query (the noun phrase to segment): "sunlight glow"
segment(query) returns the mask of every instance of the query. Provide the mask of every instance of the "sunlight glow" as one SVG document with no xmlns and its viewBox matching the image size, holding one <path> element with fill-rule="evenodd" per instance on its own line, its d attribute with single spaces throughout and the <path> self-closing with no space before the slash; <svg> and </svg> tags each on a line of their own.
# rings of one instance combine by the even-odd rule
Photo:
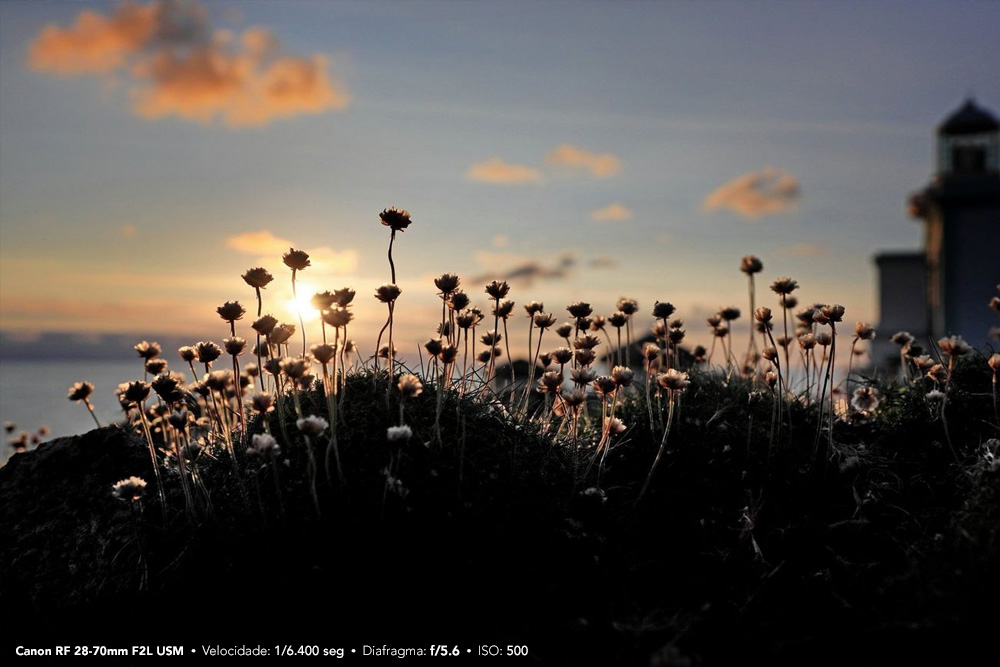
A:
<svg viewBox="0 0 1000 667">
<path fill-rule="evenodd" d="M 301 316 L 305 321 L 309 321 L 318 318 L 320 314 L 311 304 L 312 297 L 317 291 L 315 287 L 308 283 L 299 283 L 297 286 L 298 298 L 290 298 L 285 304 L 287 310 L 293 315 L 296 320 Z"/>
</svg>

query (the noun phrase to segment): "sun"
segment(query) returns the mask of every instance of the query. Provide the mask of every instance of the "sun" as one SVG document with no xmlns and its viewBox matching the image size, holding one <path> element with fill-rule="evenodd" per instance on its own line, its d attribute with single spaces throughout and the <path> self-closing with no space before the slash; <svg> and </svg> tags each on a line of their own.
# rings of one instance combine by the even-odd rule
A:
<svg viewBox="0 0 1000 667">
<path fill-rule="evenodd" d="M 300 316 L 304 320 L 308 320 L 318 318 L 321 313 L 313 307 L 311 301 L 312 295 L 316 293 L 315 287 L 307 283 L 299 283 L 297 286 L 298 297 L 290 299 L 285 303 L 286 308 L 297 320 Z"/>
</svg>

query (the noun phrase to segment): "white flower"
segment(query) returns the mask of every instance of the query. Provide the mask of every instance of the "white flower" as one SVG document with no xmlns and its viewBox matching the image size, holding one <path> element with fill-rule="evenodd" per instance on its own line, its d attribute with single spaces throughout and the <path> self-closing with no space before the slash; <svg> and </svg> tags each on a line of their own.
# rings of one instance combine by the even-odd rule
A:
<svg viewBox="0 0 1000 667">
<path fill-rule="evenodd" d="M 269 458 L 274 458 L 280 455 L 281 447 L 272 435 L 264 433 L 262 434 L 255 434 L 252 438 L 252 444 L 247 453 L 253 455 L 257 455 Z"/>
<path fill-rule="evenodd" d="M 873 387 L 864 386 L 856 389 L 853 395 L 852 403 L 856 409 L 866 412 L 870 412 L 876 409 L 880 403 L 879 392 Z"/>
<path fill-rule="evenodd" d="M 412 429 L 406 425 L 399 426 L 392 426 L 387 429 L 386 437 L 389 442 L 404 442 L 409 440 L 413 434 Z"/>
<path fill-rule="evenodd" d="M 941 404 L 943 405 L 946 399 L 946 395 L 942 392 L 938 390 L 934 390 L 927 392 L 926 397 L 927 402 L 931 404 Z"/>
<path fill-rule="evenodd" d="M 135 476 L 131 476 L 114 484 L 112 492 L 114 497 L 122 500 L 133 501 L 139 501 L 143 497 L 147 483 L 141 478 Z"/>
<path fill-rule="evenodd" d="M 311 415 L 296 421 L 296 425 L 299 431 L 308 436 L 317 436 L 323 433 L 327 428 L 329 424 L 325 419 L 314 415 Z"/>
</svg>

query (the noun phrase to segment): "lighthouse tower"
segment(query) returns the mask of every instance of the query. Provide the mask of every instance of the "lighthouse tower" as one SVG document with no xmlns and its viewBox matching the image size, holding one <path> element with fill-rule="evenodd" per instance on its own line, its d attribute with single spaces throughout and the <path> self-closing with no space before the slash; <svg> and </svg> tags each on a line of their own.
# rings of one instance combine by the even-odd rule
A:
<svg viewBox="0 0 1000 667">
<path fill-rule="evenodd" d="M 924 224 L 924 247 L 922 251 L 883 253 L 875 257 L 879 275 L 880 335 L 872 351 L 872 362 L 885 368 L 894 357 L 898 360 L 898 349 L 887 341 L 898 330 L 908 330 L 926 351 L 930 342 L 949 335 L 960 335 L 973 346 L 982 347 L 989 343 L 997 349 L 997 340 L 991 337 L 1000 321 L 988 305 L 997 292 L 1000 275 L 1000 123 L 994 115 L 970 98 L 944 120 L 937 129 L 937 156 L 936 175 L 926 187 L 910 196 L 909 213 Z"/>
</svg>

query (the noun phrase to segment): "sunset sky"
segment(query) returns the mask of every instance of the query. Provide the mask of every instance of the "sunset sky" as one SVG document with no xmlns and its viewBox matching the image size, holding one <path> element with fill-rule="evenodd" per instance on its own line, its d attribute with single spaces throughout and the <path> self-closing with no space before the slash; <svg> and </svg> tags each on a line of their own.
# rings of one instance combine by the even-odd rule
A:
<svg viewBox="0 0 1000 667">
<path fill-rule="evenodd" d="M 389 235 L 377 215 L 386 206 L 407 208 L 414 222 L 395 243 L 402 352 L 429 336 L 436 316 L 433 276 L 453 270 L 485 309 L 484 282 L 511 276 L 516 306 L 535 298 L 564 318 L 566 302 L 582 298 L 607 314 L 623 294 L 637 299 L 647 320 L 655 299 L 674 302 L 692 337 L 702 336 L 704 317 L 725 304 L 747 309 L 745 276 L 737 270 L 743 254 L 761 256 L 760 302 L 774 302 L 765 285 L 785 274 L 800 281 L 800 300 L 843 303 L 849 319 L 878 320 L 872 256 L 876 251 L 919 247 L 921 227 L 905 215 L 905 197 L 933 176 L 934 127 L 970 93 L 987 108 L 1000 109 L 1000 2 L 293 2 L 201 2 L 195 3 L 3 2 L 0 6 L 0 330 L 19 335 L 44 331 L 134 333 L 142 338 L 175 333 L 220 340 L 227 332 L 214 308 L 231 299 L 252 307 L 253 293 L 239 276 L 251 266 L 265 266 L 276 276 L 264 308 L 289 321 L 290 276 L 280 257 L 291 245 L 311 253 L 314 265 L 299 275 L 305 292 L 351 286 L 358 290 L 355 335 L 369 353 L 385 309 L 370 296 L 389 276 L 385 253 Z"/>
</svg>

